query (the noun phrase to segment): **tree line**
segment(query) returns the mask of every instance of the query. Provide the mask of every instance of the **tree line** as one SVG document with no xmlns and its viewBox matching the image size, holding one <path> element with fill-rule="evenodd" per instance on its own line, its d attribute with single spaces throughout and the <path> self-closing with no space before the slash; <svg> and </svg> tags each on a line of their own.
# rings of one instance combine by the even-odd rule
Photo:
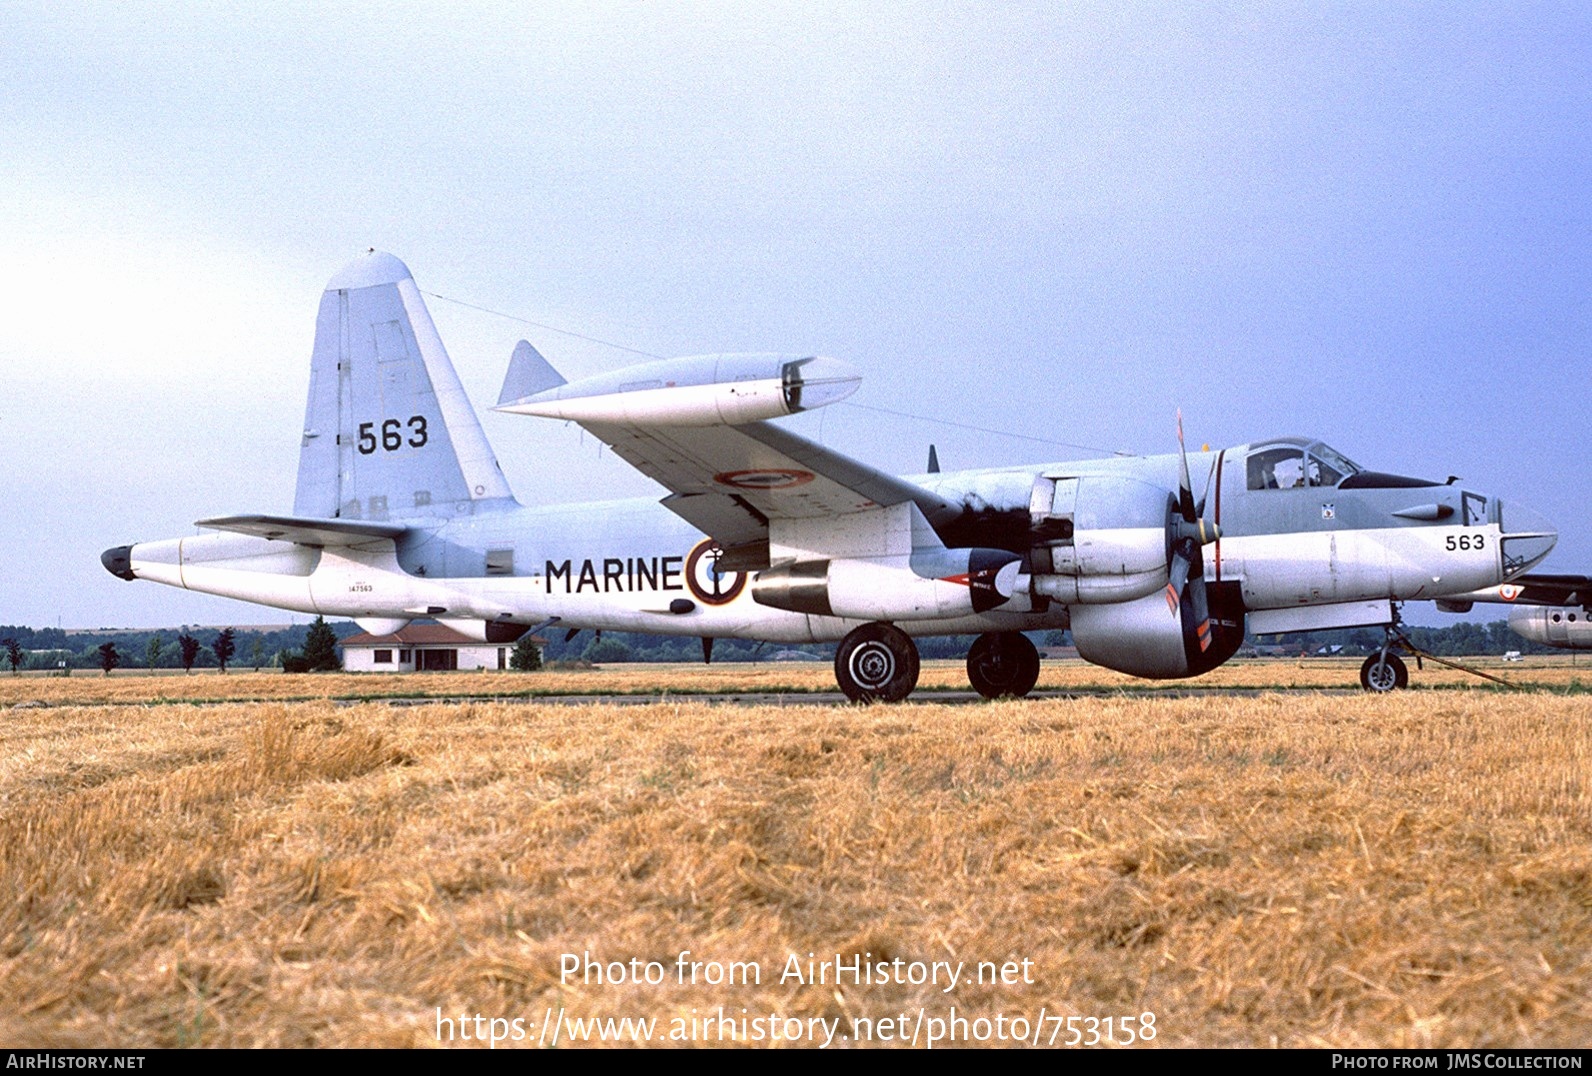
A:
<svg viewBox="0 0 1592 1076">
<path fill-rule="evenodd" d="M 277 668 L 292 672 L 340 668 L 337 643 L 360 630 L 352 621 L 316 622 L 267 631 L 194 628 L 66 633 L 60 629 L 0 624 L 0 663 L 14 671 L 69 669 L 142 669 Z M 524 641 L 516 650 L 516 668 L 537 668 L 543 661 L 605 663 L 644 662 L 694 663 L 703 659 L 701 641 L 695 637 L 626 632 L 576 632 L 557 632 L 539 649 Z M 1441 628 L 1413 627 L 1406 632 L 1417 647 L 1440 656 L 1498 656 L 1512 650 L 1527 654 L 1553 654 L 1554 648 L 1528 641 L 1509 630 L 1505 620 L 1483 624 L 1463 622 Z M 1247 638 L 1246 646 L 1281 647 L 1288 653 L 1338 653 L 1348 656 L 1366 655 L 1382 646 L 1382 631 L 1363 628 Z M 795 660 L 829 661 L 834 657 L 834 644 L 779 644 L 720 638 L 713 645 L 713 662 L 763 662 L 777 656 Z M 924 659 L 957 659 L 965 657 L 975 635 L 924 637 L 917 641 Z M 1028 633 L 1038 646 L 1065 646 L 1072 642 L 1065 630 Z"/>
<path fill-rule="evenodd" d="M 319 647 L 310 655 L 319 668 L 337 661 L 337 642 L 359 630 L 352 622 L 327 622 L 318 617 L 315 623 L 262 631 L 184 626 L 168 629 L 80 632 L 69 634 L 58 628 L 36 629 L 18 625 L 0 625 L 0 663 L 9 671 L 58 670 L 65 663 L 65 669 L 158 669 L 283 668 L 299 664 L 312 641 Z"/>
</svg>

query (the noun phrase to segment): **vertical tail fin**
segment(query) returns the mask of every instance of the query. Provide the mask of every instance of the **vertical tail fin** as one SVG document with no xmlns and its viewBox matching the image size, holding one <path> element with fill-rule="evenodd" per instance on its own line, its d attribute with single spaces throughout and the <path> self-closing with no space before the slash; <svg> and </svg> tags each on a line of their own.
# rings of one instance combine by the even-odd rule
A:
<svg viewBox="0 0 1592 1076">
<path fill-rule="evenodd" d="M 294 510 L 297 516 L 380 520 L 468 514 L 481 502 L 513 496 L 407 267 L 392 255 L 372 251 L 341 270 L 327 285 L 319 308 Z"/>
</svg>

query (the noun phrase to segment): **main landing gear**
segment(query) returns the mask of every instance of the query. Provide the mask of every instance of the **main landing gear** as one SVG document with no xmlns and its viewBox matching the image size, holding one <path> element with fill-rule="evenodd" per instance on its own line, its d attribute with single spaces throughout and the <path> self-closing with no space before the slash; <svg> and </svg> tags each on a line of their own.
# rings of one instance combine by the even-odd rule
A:
<svg viewBox="0 0 1592 1076">
<path fill-rule="evenodd" d="M 918 649 L 911 638 L 891 624 L 876 622 L 860 626 L 845 636 L 837 650 L 835 661 L 836 679 L 843 693 L 853 702 L 898 702 L 904 700 L 917 684 L 920 668 Z"/>
<path fill-rule="evenodd" d="M 853 702 L 900 702 L 916 687 L 920 669 L 919 653 L 913 640 L 897 627 L 877 621 L 855 628 L 840 642 L 835 659 L 835 675 L 842 692 Z M 969 651 L 967 662 L 968 677 L 976 691 L 986 699 L 1026 696 L 1036 684 L 1041 662 L 1035 646 L 1020 632 L 991 632 L 980 635 Z"/>
<path fill-rule="evenodd" d="M 1040 660 L 1037 650 L 1029 639 L 1019 632 L 991 632 L 980 635 L 970 649 L 967 658 L 967 669 L 970 681 L 975 690 L 987 700 L 1004 696 L 1021 697 L 1027 695 L 1036 684 L 1040 669 Z"/>
</svg>

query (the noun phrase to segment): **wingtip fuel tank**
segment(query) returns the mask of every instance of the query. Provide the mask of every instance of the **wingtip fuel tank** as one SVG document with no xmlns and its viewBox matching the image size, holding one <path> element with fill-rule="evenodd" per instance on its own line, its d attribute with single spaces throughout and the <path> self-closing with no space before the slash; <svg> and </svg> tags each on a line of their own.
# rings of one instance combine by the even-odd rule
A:
<svg viewBox="0 0 1592 1076">
<path fill-rule="evenodd" d="M 785 416 L 834 403 L 854 393 L 862 377 L 850 364 L 828 357 L 767 354 L 729 354 L 679 358 L 641 364 L 545 389 L 520 398 L 500 401 L 498 411 L 585 422 L 609 422 L 672 426 L 738 425 Z M 513 394 L 506 382 L 504 396 Z"/>
</svg>

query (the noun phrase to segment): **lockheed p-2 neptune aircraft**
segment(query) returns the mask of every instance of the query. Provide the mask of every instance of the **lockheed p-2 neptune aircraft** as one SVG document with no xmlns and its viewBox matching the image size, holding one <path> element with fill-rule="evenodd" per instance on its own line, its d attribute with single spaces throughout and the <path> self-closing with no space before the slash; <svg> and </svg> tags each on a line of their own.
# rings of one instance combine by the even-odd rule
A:
<svg viewBox="0 0 1592 1076">
<path fill-rule="evenodd" d="M 1068 627 L 1083 659 L 1147 679 L 1198 676 L 1231 658 L 1249 628 L 1257 634 L 1395 623 L 1397 605 L 1508 585 L 1547 555 L 1558 536 L 1538 514 L 1478 490 L 1366 470 L 1317 439 L 1281 438 L 1216 451 L 894 476 L 786 431 L 769 420 L 840 400 L 861 380 L 848 364 L 819 356 L 725 355 L 657 361 L 568 384 L 527 342 L 514 352 L 497 409 L 576 422 L 670 492 L 663 498 L 532 508 L 515 501 L 407 267 L 374 250 L 334 275 L 320 301 L 293 514 L 201 519 L 215 533 L 114 547 L 101 558 L 112 573 L 302 612 L 351 617 L 372 634 L 393 633 L 414 618 L 433 618 L 477 639 L 504 643 L 546 626 L 700 636 L 708 658 L 714 637 L 800 643 L 838 640 L 836 680 L 851 700 L 901 701 L 915 688 L 919 667 L 914 635 L 977 634 L 966 664 L 972 684 L 983 696 L 1024 695 L 1036 684 L 1040 657 L 1022 631 Z M 1384 691 L 1405 682 L 1405 667 L 1385 648 L 1361 670 L 1364 686 Z M 1206 479 L 1196 501 L 1190 471 Z"/>
</svg>

